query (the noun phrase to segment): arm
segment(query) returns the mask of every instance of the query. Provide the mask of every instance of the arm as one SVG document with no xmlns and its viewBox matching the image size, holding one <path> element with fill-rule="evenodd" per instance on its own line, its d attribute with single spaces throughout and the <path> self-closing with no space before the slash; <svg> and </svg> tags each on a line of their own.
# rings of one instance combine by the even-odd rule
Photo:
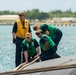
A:
<svg viewBox="0 0 76 75">
<path fill-rule="evenodd" d="M 49 46 L 49 44 L 48 40 L 46 36 L 45 35 L 42 39 L 41 37 L 41 42 L 44 44 L 45 48 L 44 50 L 48 50 Z"/>
<path fill-rule="evenodd" d="M 34 57 L 34 59 L 38 57 L 41 53 L 41 49 L 39 45 L 36 49 L 37 51 L 37 53 Z"/>
<path fill-rule="evenodd" d="M 39 45 L 39 44 L 35 38 L 34 42 L 35 48 L 36 46 L 37 53 L 35 57 L 34 58 L 38 57 L 41 51 L 41 49 Z"/>
<path fill-rule="evenodd" d="M 39 45 L 36 49 L 37 51 L 38 56 L 39 55 L 41 51 L 41 49 Z"/>
<path fill-rule="evenodd" d="M 13 37 L 15 40 L 16 36 L 16 35 L 13 31 L 12 35 L 12 39 Z"/>
<path fill-rule="evenodd" d="M 28 52 L 26 51 L 24 51 L 24 55 L 26 62 L 24 63 L 28 63 Z"/>
<path fill-rule="evenodd" d="M 12 35 L 13 43 L 16 43 L 16 35 L 17 27 L 17 23 L 15 21 L 12 31 Z"/>
<path fill-rule="evenodd" d="M 29 31 L 28 31 L 31 35 L 32 37 L 32 34 L 30 24 L 29 25 Z"/>
<path fill-rule="evenodd" d="M 42 27 L 42 31 L 47 35 L 49 35 L 48 27 L 47 24 L 43 24 Z"/>
<path fill-rule="evenodd" d="M 49 46 L 49 42 L 45 42 L 44 46 L 45 44 L 45 52 L 47 50 Z"/>
<path fill-rule="evenodd" d="M 15 34 L 17 30 L 17 22 L 15 22 L 12 30 L 12 37 L 15 38 L 16 38 Z"/>
<path fill-rule="evenodd" d="M 21 47 L 24 53 L 24 55 L 26 62 L 24 63 L 28 63 L 28 57 L 27 46 L 26 47 L 22 41 L 21 46 Z M 23 39 L 23 41 L 24 41 L 24 40 Z"/>
</svg>

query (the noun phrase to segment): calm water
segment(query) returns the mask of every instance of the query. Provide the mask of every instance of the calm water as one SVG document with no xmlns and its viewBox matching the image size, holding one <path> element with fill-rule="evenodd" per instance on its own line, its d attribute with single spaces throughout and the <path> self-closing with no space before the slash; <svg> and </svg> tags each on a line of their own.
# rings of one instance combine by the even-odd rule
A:
<svg viewBox="0 0 76 75">
<path fill-rule="evenodd" d="M 12 33 L 11 35 L 12 30 L 12 26 L 0 26 L 0 72 L 8 71 L 13 69 L 15 66 L 15 61 L 14 63 L 15 59 L 15 46 L 12 42 Z M 63 58 L 65 56 L 76 55 L 76 26 L 58 26 L 58 28 L 62 30 L 63 34 L 63 35 L 62 39 L 59 44 L 57 53 L 61 55 Z M 33 32 L 33 28 L 32 31 L 33 37 L 34 37 L 39 40 L 40 39 L 36 36 L 34 30 Z"/>
</svg>

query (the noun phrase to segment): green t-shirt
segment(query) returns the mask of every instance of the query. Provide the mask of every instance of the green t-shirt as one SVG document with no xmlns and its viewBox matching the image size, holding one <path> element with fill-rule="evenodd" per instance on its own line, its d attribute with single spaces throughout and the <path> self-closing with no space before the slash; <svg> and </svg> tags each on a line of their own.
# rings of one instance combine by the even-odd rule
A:
<svg viewBox="0 0 76 75">
<path fill-rule="evenodd" d="M 40 41 L 40 46 L 44 51 L 45 49 L 45 42 L 49 42 L 49 46 L 47 50 L 49 50 L 49 49 L 54 47 L 55 45 L 55 44 L 50 37 L 45 34 L 44 33 L 41 37 L 39 43 Z"/>
<path fill-rule="evenodd" d="M 56 27 L 48 24 L 45 25 L 45 24 L 42 24 L 40 25 L 40 29 L 45 33 L 46 30 L 48 30 L 49 31 L 49 35 L 50 37 L 53 38 L 53 36 L 57 28 Z M 44 26 L 43 26 L 44 25 Z"/>
<path fill-rule="evenodd" d="M 36 39 L 32 38 L 31 39 L 30 43 L 28 43 L 26 39 L 24 39 L 21 45 L 22 49 L 24 47 L 27 47 L 24 49 L 27 49 L 28 55 L 30 57 L 32 57 L 36 52 L 36 48 L 34 44 L 35 44 L 34 41 Z M 25 46 L 23 46 L 23 45 L 24 45 Z"/>
</svg>

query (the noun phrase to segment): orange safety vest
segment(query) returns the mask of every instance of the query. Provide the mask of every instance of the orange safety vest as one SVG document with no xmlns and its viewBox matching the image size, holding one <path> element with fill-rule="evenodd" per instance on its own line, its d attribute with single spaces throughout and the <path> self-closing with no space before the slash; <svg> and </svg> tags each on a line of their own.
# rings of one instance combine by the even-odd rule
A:
<svg viewBox="0 0 76 75">
<path fill-rule="evenodd" d="M 18 21 L 17 19 L 17 29 L 16 36 L 20 38 L 25 38 L 25 34 L 29 31 L 29 22 L 26 20 L 25 19 L 24 25 L 23 27 L 21 20 L 20 22 L 20 18 Z"/>
</svg>

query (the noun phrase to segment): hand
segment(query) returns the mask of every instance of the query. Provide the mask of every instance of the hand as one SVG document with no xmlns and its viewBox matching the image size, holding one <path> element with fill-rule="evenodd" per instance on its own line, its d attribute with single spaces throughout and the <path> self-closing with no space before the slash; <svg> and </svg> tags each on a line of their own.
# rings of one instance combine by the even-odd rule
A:
<svg viewBox="0 0 76 75">
<path fill-rule="evenodd" d="M 13 38 L 13 43 L 16 44 L 16 40 L 17 39 Z"/>
<path fill-rule="evenodd" d="M 39 55 L 40 54 L 36 54 L 34 57 L 34 59 L 38 57 Z"/>
<path fill-rule="evenodd" d="M 29 63 L 30 62 L 26 61 L 25 64 Z"/>
</svg>

